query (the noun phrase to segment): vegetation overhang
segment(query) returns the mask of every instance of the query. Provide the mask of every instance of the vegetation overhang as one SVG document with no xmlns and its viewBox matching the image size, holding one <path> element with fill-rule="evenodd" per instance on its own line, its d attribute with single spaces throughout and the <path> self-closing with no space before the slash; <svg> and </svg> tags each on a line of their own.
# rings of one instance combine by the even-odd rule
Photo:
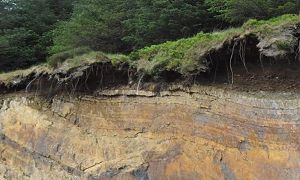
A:
<svg viewBox="0 0 300 180">
<path fill-rule="evenodd" d="M 154 78 L 163 76 L 167 72 L 172 72 L 174 76 L 180 76 L 185 77 L 198 76 L 202 73 L 210 72 L 212 76 L 221 69 L 227 69 L 228 79 L 233 82 L 233 64 L 239 64 L 248 72 L 248 63 L 257 63 L 263 69 L 265 60 L 272 61 L 279 61 L 289 63 L 298 63 L 300 60 L 300 47 L 300 15 L 284 15 L 279 17 L 268 20 L 250 20 L 239 28 L 233 28 L 220 32 L 204 33 L 200 32 L 194 37 L 164 43 L 159 45 L 155 45 L 133 52 L 128 55 L 114 54 L 107 54 L 100 52 L 88 51 L 83 51 L 84 53 L 73 54 L 69 52 L 49 58 L 48 63 L 35 66 L 28 69 L 4 73 L 0 74 L 0 81 L 3 87 L 17 86 L 21 84 L 26 87 L 39 76 L 47 76 L 48 79 L 55 78 L 59 82 L 65 82 L 82 77 L 86 77 L 91 70 L 100 72 L 99 67 L 103 68 L 105 64 L 115 69 L 112 71 L 127 71 L 127 76 L 135 76 L 126 78 L 129 81 L 136 80 L 136 82 L 145 76 Z M 125 76 L 126 72 L 121 75 Z"/>
</svg>

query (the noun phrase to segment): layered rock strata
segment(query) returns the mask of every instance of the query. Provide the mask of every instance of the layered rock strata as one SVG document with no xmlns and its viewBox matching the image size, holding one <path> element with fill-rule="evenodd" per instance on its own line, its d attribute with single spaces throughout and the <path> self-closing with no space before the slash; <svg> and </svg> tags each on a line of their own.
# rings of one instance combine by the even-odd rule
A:
<svg viewBox="0 0 300 180">
<path fill-rule="evenodd" d="M 155 93 L 146 91 L 114 90 L 102 91 L 93 96 L 83 95 L 79 97 L 70 97 L 66 95 L 58 95 L 50 99 L 29 93 L 19 93 L 3 95 L 1 99 L 0 124 L 0 173 L 2 178 L 7 179 L 129 179 L 153 180 L 166 179 L 191 179 L 300 179 L 300 96 L 296 95 L 280 93 L 247 93 L 208 87 L 195 87 L 188 90 L 176 89 Z"/>
</svg>

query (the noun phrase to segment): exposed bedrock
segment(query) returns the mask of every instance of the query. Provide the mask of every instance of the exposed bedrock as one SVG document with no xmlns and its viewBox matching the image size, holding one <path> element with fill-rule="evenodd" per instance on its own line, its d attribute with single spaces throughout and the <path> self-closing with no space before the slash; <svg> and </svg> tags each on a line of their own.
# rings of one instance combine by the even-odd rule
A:
<svg viewBox="0 0 300 180">
<path fill-rule="evenodd" d="M 133 91 L 123 90 L 115 90 L 103 91 L 96 96 L 84 96 L 71 99 L 67 96 L 57 96 L 50 100 L 46 100 L 33 94 L 14 94 L 13 98 L 9 95 L 3 96 L 0 117 L 1 138 L 0 142 L 0 173 L 3 178 L 12 179 L 137 179 L 145 180 L 150 179 L 196 179 L 300 179 L 300 98 L 296 95 L 273 93 L 260 93 L 252 94 L 206 87 L 192 89 L 188 92 L 182 91 L 161 91 L 159 95 L 144 91 L 140 91 L 138 95 Z"/>
</svg>

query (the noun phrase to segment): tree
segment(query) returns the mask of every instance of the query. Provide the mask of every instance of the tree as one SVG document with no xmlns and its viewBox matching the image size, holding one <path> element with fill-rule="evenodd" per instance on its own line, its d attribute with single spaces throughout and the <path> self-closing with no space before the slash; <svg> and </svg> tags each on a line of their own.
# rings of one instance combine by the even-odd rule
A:
<svg viewBox="0 0 300 180">
<path fill-rule="evenodd" d="M 118 0 L 79 0 L 75 5 L 73 14 L 70 20 L 61 24 L 54 32 L 54 45 L 51 50 L 53 54 L 61 51 L 80 46 L 88 46 L 94 49 L 109 52 L 126 52 L 140 48 L 148 45 L 155 44 L 184 37 L 190 36 L 200 31 L 208 31 L 215 27 L 218 22 L 206 9 L 204 1 L 198 0 L 134 0 L 130 1 Z"/>
<path fill-rule="evenodd" d="M 204 1 L 198 0 L 175 0 L 171 1 L 167 0 L 154 0 L 150 1 L 137 1 L 137 8 L 131 18 L 124 21 L 125 28 L 128 32 L 123 40 L 130 43 L 134 49 L 140 48 L 147 45 L 155 44 L 167 41 L 185 37 L 191 36 L 195 34 L 200 31 L 210 31 L 214 29 L 214 28 L 218 28 L 218 24 L 221 22 L 214 19 L 212 14 L 207 11 L 207 7 L 204 5 Z"/>
<path fill-rule="evenodd" d="M 45 60 L 46 56 L 48 55 L 47 48 L 52 45 L 52 38 L 50 32 L 55 26 L 58 20 L 67 18 L 70 4 L 67 6 L 66 11 L 62 11 L 55 15 L 55 7 L 50 6 L 52 5 L 54 0 L 0 0 L 0 55 L 1 59 L 0 66 L 1 70 L 18 68 L 18 66 L 25 66 L 36 62 Z"/>
<path fill-rule="evenodd" d="M 284 14 L 298 14 L 300 7 L 300 0 L 206 0 L 206 5 L 210 6 L 209 10 L 217 15 L 216 16 L 231 23 L 236 23 L 240 24 L 245 21 L 252 18 L 259 19 L 266 19 Z"/>
<path fill-rule="evenodd" d="M 70 20 L 60 23 L 57 29 L 53 30 L 54 38 L 54 45 L 49 52 L 53 53 L 57 53 L 68 49 L 77 47 L 82 46 L 88 46 L 94 49 L 108 51 L 112 52 L 121 51 L 124 45 L 121 39 L 123 36 L 124 31 L 123 28 L 122 21 L 126 19 L 128 15 L 126 12 L 129 11 L 126 7 L 127 2 L 120 0 L 97 0 L 78 0 L 74 7 L 74 11 L 72 16 Z"/>
</svg>

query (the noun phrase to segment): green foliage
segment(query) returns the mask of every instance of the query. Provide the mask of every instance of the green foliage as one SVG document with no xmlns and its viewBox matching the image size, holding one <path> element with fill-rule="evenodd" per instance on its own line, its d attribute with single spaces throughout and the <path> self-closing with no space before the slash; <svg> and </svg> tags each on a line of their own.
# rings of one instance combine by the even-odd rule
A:
<svg viewBox="0 0 300 180">
<path fill-rule="evenodd" d="M 110 61 L 111 61 L 113 65 L 117 65 L 119 64 L 126 63 L 130 65 L 131 63 L 131 58 L 130 60 L 129 56 L 121 54 L 106 54 L 106 55 Z"/>
<path fill-rule="evenodd" d="M 44 60 L 48 54 L 47 49 L 52 43 L 52 34 L 48 32 L 53 29 L 58 20 L 68 18 L 70 12 L 71 0 L 63 0 L 61 1 L 55 0 L 0 0 L 0 56 L 1 60 L 0 64 L 0 68 L 6 70 L 22 67 Z M 63 2 L 66 3 L 62 6 L 58 7 L 57 5 Z"/>
<path fill-rule="evenodd" d="M 272 17 L 281 15 L 286 14 L 298 14 L 300 9 L 300 0 L 279 0 L 281 1 L 275 0 L 206 0 L 206 4 L 210 6 L 209 10 L 215 14 L 216 14 L 216 17 L 223 19 L 231 23 L 241 23 L 246 21 L 249 19 L 268 19 Z"/>
<path fill-rule="evenodd" d="M 241 28 L 234 28 L 219 32 L 207 33 L 201 32 L 194 36 L 189 38 L 182 39 L 175 41 L 170 41 L 157 45 L 149 46 L 131 53 L 127 56 L 118 54 L 107 54 L 100 52 L 93 52 L 79 56 L 68 56 L 67 63 L 73 66 L 86 62 L 91 62 L 91 59 L 95 59 L 96 61 L 109 60 L 114 64 L 125 63 L 135 67 L 139 70 L 151 75 L 156 75 L 164 71 L 176 71 L 182 74 L 187 75 L 207 70 L 208 66 L 206 56 L 211 53 L 218 50 L 223 47 L 225 43 L 230 43 L 235 38 L 243 38 L 248 35 L 253 34 L 261 38 L 267 39 L 271 39 L 283 30 L 294 24 L 300 23 L 300 17 L 295 15 L 285 15 L 267 20 L 250 20 L 244 24 Z M 288 50 L 292 43 L 286 41 L 282 42 L 279 41 L 274 43 L 277 45 L 279 50 Z"/>
<path fill-rule="evenodd" d="M 56 67 L 62 70 L 66 70 L 85 64 L 90 64 L 103 61 L 110 61 L 115 65 L 125 63 L 135 68 L 144 73 L 154 76 L 158 76 L 161 72 L 168 71 L 175 71 L 187 76 L 198 74 L 201 72 L 206 72 L 208 68 L 209 55 L 233 43 L 233 41 L 242 40 L 247 37 L 251 37 L 255 36 L 262 42 L 266 43 L 265 47 L 272 47 L 277 46 L 277 50 L 291 51 L 296 42 L 289 41 L 294 39 L 293 37 L 290 39 L 282 35 L 285 30 L 290 27 L 300 23 L 300 15 L 284 15 L 268 20 L 250 20 L 244 24 L 241 28 L 233 28 L 222 31 L 210 33 L 201 32 L 194 36 L 189 38 L 182 39 L 175 41 L 169 41 L 159 45 L 153 45 L 130 53 L 129 56 L 120 54 L 109 54 L 101 52 L 93 51 L 85 47 L 77 48 L 56 54 L 50 57 L 48 62 L 52 67 Z M 5 78 L 14 76 L 17 72 L 6 73 Z M 1 37 L 0 40 L 3 44 L 7 44 L 7 40 Z M 42 70 L 48 71 L 47 67 Z"/>
<path fill-rule="evenodd" d="M 74 67 L 77 67 L 84 64 L 91 64 L 97 62 L 110 61 L 114 65 L 122 64 L 124 63 L 131 64 L 131 62 L 128 56 L 120 54 L 108 54 L 98 51 L 91 51 L 90 49 L 86 48 L 77 48 L 77 50 L 71 50 L 61 53 L 52 56 L 48 61 L 48 65 L 50 65 L 50 67 L 60 68 L 61 69 L 68 70 Z"/>
<path fill-rule="evenodd" d="M 0 67 L 2 71 L 30 65 L 34 63 L 43 61 L 52 55 L 49 59 L 55 65 L 74 55 L 67 50 L 86 47 L 107 53 L 127 53 L 137 51 L 130 54 L 131 59 L 146 59 L 145 63 L 150 66 L 146 68 L 151 71 L 157 67 L 175 68 L 179 71 L 186 71 L 185 69 L 201 69 L 195 61 L 190 59 L 195 58 L 191 49 L 195 48 L 197 43 L 208 41 L 207 46 L 214 43 L 221 35 L 202 33 L 195 35 L 199 32 L 206 32 L 243 22 L 251 18 L 264 19 L 287 13 L 298 13 L 300 6 L 300 0 L 180 0 L 132 0 L 128 1 L 120 0 L 0 0 Z M 267 30 L 259 32 L 268 36 L 268 30 L 272 31 L 283 19 L 290 21 L 296 18 L 291 16 L 282 16 L 281 20 L 275 19 L 267 22 L 251 20 L 243 26 L 243 30 L 248 28 L 252 29 L 263 28 Z M 164 42 L 168 43 L 158 46 L 152 46 L 139 51 L 137 49 Z M 129 60 L 125 57 L 118 57 L 116 62 Z M 177 42 L 167 42 L 187 37 L 193 37 L 189 39 L 181 40 Z M 263 23 L 265 27 L 259 25 Z M 193 64 L 198 67 L 193 68 Z"/>
<path fill-rule="evenodd" d="M 133 60 L 138 69 L 144 71 L 149 74 L 157 74 L 163 71 L 173 70 L 185 75 L 201 71 L 206 71 L 208 66 L 206 56 L 210 53 L 217 50 L 222 47 L 223 47 L 224 43 L 229 42 L 238 37 L 242 38 L 246 35 L 253 34 L 261 38 L 270 39 L 275 35 L 275 36 L 284 29 L 294 24 L 300 24 L 300 16 L 292 15 L 286 15 L 268 20 L 263 20 L 259 21 L 255 20 L 250 20 L 240 28 L 229 29 L 225 31 L 210 33 L 200 33 L 193 37 L 176 41 L 163 43 L 164 44 L 150 46 L 130 54 L 131 59 Z M 291 46 L 288 42 L 277 42 L 278 48 L 286 50 Z"/>
<path fill-rule="evenodd" d="M 86 47 L 79 47 L 77 48 L 61 52 L 53 55 L 49 57 L 47 61 L 50 66 L 52 67 L 56 67 L 64 62 L 65 60 L 75 58 L 73 57 L 78 56 L 91 52 L 92 50 L 90 48 Z"/>
<path fill-rule="evenodd" d="M 36 46 L 38 39 L 38 35 L 34 32 L 33 31 L 22 28 L 17 28 L 13 29 L 9 29 L 3 32 L 0 39 L 0 60 L 1 58 L 0 66 L 3 66 L 2 70 L 8 70 L 12 69 L 16 66 L 27 66 L 33 62 L 37 60 L 36 59 L 35 55 L 39 53 L 39 49 L 37 45 Z"/>
<path fill-rule="evenodd" d="M 201 30 L 206 31 L 218 27 L 217 22 L 209 12 L 207 11 L 203 1 L 187 0 L 178 0 L 174 1 L 164 0 L 135 0 L 131 1 L 117 0 L 101 0 L 97 1 L 91 0 L 78 0 L 75 6 L 72 18 L 68 21 L 63 23 L 53 32 L 54 36 L 54 46 L 50 49 L 50 53 L 56 53 L 72 47 L 84 46 L 88 46 L 95 50 L 100 50 L 106 52 L 126 52 L 138 49 L 147 45 L 156 44 L 163 42 L 193 35 Z"/>
<path fill-rule="evenodd" d="M 103 0 L 96 1 L 92 0 L 78 0 L 74 8 L 73 16 L 69 21 L 61 23 L 56 30 L 53 31 L 54 37 L 54 46 L 50 49 L 50 53 L 57 53 L 63 50 L 71 48 L 75 48 L 81 46 L 88 46 L 96 50 L 100 50 L 114 52 L 119 51 L 123 49 L 124 43 L 120 40 L 123 36 L 123 27 L 121 21 L 127 18 L 126 7 L 124 7 L 127 3 L 127 2 L 120 0 L 109 1 Z"/>
<path fill-rule="evenodd" d="M 299 23 L 300 19 L 300 16 L 298 15 L 292 15 L 286 14 L 288 15 L 284 15 L 269 19 L 270 20 L 259 20 L 251 19 L 245 23 L 244 24 L 242 27 L 245 31 L 248 30 L 250 30 L 256 33 L 262 34 L 260 35 L 262 36 L 268 36 L 276 34 L 275 32 L 277 32 L 281 30 L 283 28 L 288 28 L 288 26 Z"/>
<path fill-rule="evenodd" d="M 229 39 L 240 33 L 240 29 L 231 29 L 222 32 L 210 33 L 204 33 L 202 32 L 193 37 L 176 41 L 163 43 L 164 44 L 150 46 L 133 53 L 132 53 L 130 57 L 140 60 L 136 63 L 138 68 L 143 70 L 150 74 L 156 74 L 162 71 L 169 70 L 173 70 L 185 74 L 195 71 L 205 70 L 207 67 L 202 63 L 202 59 L 199 58 L 215 48 L 218 48 L 218 46 L 228 39 Z"/>
<path fill-rule="evenodd" d="M 130 44 L 134 49 L 138 49 L 147 45 L 158 44 L 170 40 L 174 40 L 180 38 L 187 37 L 195 34 L 201 30 L 204 31 L 209 31 L 213 29 L 218 27 L 218 22 L 213 17 L 207 10 L 205 4 L 204 6 L 204 1 L 178 0 L 174 1 L 164 0 L 159 0 L 145 1 L 141 0 L 136 2 L 136 8 L 132 10 L 134 12 L 131 17 L 123 22 L 127 33 L 122 39 Z"/>
</svg>

